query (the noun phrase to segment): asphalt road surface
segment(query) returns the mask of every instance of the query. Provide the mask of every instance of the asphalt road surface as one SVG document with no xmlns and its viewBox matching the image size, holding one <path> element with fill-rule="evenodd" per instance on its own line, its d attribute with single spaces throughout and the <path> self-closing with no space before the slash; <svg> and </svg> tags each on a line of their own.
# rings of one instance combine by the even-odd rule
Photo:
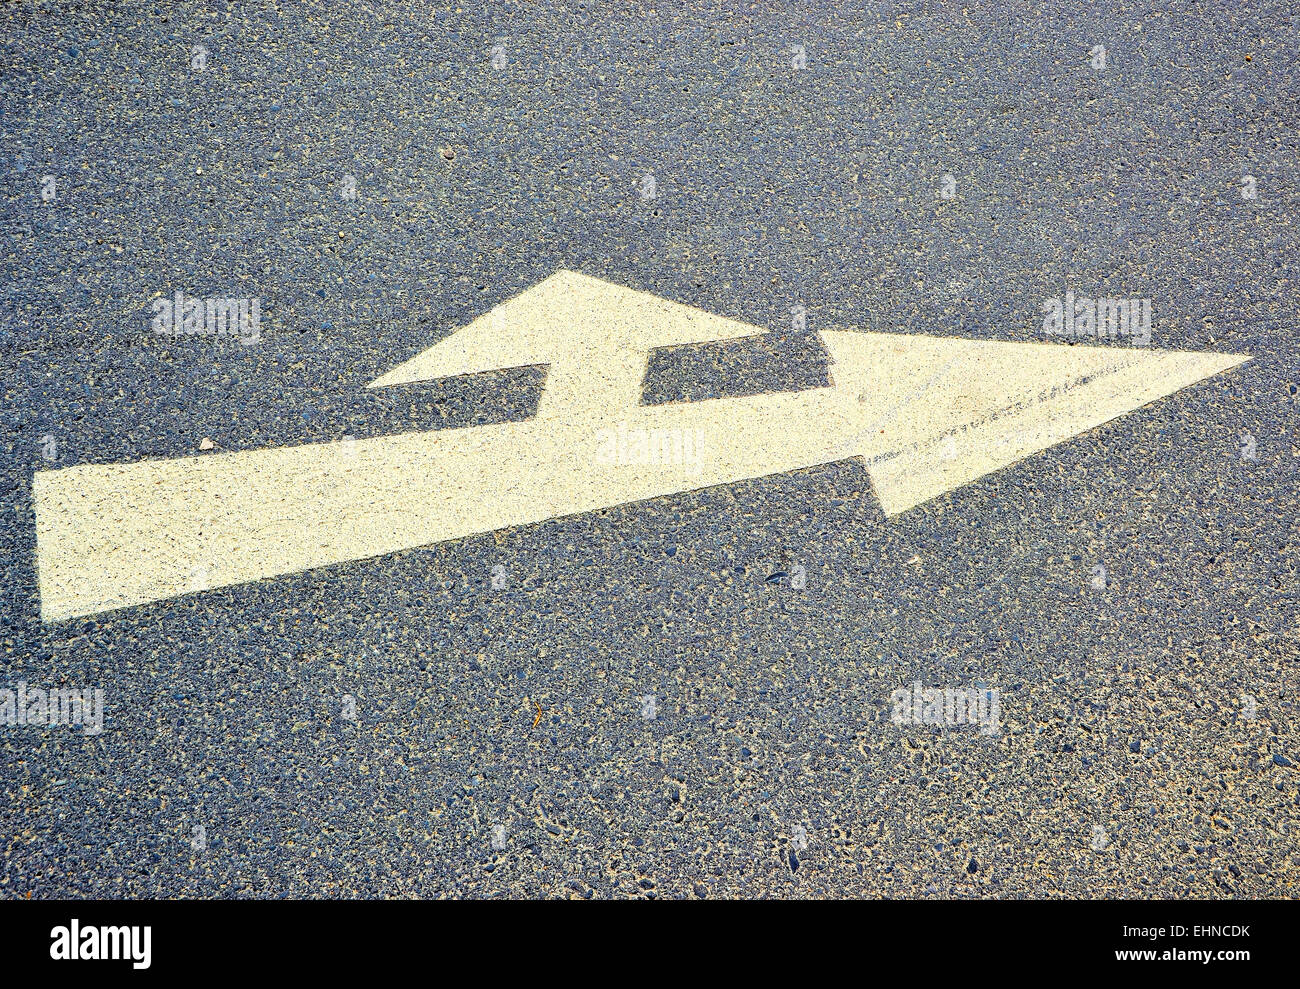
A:
<svg viewBox="0 0 1300 989">
<path fill-rule="evenodd" d="M 0 897 L 1291 897 L 1300 882 L 1297 305 L 1300 250 L 1297 24 L 1288 4 L 971 4 L 593 5 L 39 3 L 0 8 L 0 358 L 3 362 L 3 689 L 102 689 L 103 731 L 72 724 L 0 723 Z M 528 421 L 543 395 L 545 368 L 508 368 L 371 390 L 366 384 L 562 269 L 770 330 L 760 337 L 655 350 L 643 380 L 646 406 L 814 389 L 830 382 L 824 330 L 1045 344 L 1044 301 L 1074 295 L 1151 301 L 1150 340 L 1071 340 L 1077 346 L 1250 355 L 1251 359 L 891 516 L 857 458 L 795 469 L 53 621 L 42 618 L 34 485 L 45 472 Z M 155 333 L 155 302 L 177 294 L 258 301 L 258 336 Z M 918 723 L 895 694 L 916 684 L 997 701 L 998 721 Z M 115 508 L 140 519 L 162 510 L 144 498 Z M 101 539 L 128 538 L 107 516 Z"/>
</svg>

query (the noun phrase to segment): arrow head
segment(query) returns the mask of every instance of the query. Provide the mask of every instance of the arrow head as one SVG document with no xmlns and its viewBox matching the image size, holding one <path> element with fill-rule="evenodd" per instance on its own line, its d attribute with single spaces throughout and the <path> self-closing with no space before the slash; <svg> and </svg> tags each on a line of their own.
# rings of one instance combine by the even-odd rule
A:
<svg viewBox="0 0 1300 989">
<path fill-rule="evenodd" d="M 909 335 L 823 331 L 822 336 L 834 362 L 831 376 L 859 426 L 843 447 L 843 456 L 863 455 L 885 512 L 891 516 L 1250 359 L 1248 355 L 969 340 Z"/>
<path fill-rule="evenodd" d="M 744 338 L 766 332 L 759 328 L 575 272 L 562 270 L 504 303 L 367 385 L 372 388 L 507 368 L 552 365 L 548 391 L 561 379 L 570 380 L 578 391 L 617 393 L 621 403 L 632 394 L 637 405 L 648 352 L 658 347 Z"/>
</svg>

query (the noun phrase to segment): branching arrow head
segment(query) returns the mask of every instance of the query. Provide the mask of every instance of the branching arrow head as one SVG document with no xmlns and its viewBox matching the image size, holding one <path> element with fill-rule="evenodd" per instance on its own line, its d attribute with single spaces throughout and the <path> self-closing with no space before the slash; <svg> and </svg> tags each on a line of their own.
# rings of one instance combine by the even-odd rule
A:
<svg viewBox="0 0 1300 989">
<path fill-rule="evenodd" d="M 371 388 L 508 368 L 550 364 L 542 413 L 608 412 L 614 414 L 638 404 L 649 350 L 661 347 L 745 338 L 766 332 L 760 328 L 564 269 L 476 319 L 448 337 L 370 383 Z"/>
</svg>

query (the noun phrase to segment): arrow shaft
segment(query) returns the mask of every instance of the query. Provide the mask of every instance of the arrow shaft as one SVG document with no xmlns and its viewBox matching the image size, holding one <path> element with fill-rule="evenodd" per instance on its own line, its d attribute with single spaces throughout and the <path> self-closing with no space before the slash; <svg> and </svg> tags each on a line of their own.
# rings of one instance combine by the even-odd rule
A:
<svg viewBox="0 0 1300 989">
<path fill-rule="evenodd" d="M 34 489 L 42 611 L 50 621 L 378 555 L 499 529 L 823 463 L 845 456 L 839 448 L 852 429 L 831 388 L 804 392 L 635 409 L 575 426 L 541 418 L 518 423 L 125 465 L 89 465 L 36 474 Z M 809 443 L 810 423 L 822 440 Z"/>
</svg>

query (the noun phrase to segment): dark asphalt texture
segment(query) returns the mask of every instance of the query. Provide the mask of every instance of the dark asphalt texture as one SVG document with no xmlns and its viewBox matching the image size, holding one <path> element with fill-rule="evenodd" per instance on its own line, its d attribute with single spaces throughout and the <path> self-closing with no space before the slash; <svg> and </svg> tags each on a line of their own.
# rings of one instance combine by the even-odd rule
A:
<svg viewBox="0 0 1300 989">
<path fill-rule="evenodd" d="M 1002 0 L 936 13 L 929 4 L 647 5 L 564 5 L 17 3 L 0 7 L 0 359 L 3 363 L 2 685 L 87 685 L 106 689 L 106 731 L 0 725 L 0 897 L 331 897 L 1295 897 L 1300 876 L 1297 344 L 1300 178 L 1298 23 L 1288 4 L 1114 3 L 1104 12 Z M 825 384 L 826 358 L 815 331 L 853 328 L 1040 343 L 1043 299 L 1073 292 L 1153 299 L 1155 347 L 1250 353 L 1250 362 L 889 520 L 853 460 L 46 626 L 39 618 L 31 489 L 35 469 L 196 454 L 204 436 L 224 451 L 520 419 L 534 411 L 545 373 L 524 368 L 367 393 L 366 382 L 562 267 L 773 329 L 768 339 L 657 353 L 645 381 L 647 403 Z M 150 300 L 174 292 L 262 299 L 262 341 L 153 336 Z M 999 689 L 1001 733 L 892 724 L 890 692 L 914 681 Z"/>
</svg>

